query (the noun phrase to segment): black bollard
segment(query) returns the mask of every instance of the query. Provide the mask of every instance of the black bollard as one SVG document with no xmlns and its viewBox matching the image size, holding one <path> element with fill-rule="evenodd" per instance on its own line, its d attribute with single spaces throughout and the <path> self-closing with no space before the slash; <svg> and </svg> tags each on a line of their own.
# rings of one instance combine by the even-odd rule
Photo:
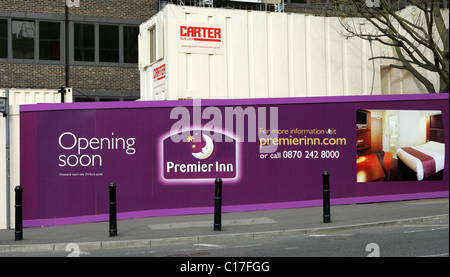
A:
<svg viewBox="0 0 450 277">
<path fill-rule="evenodd" d="M 116 191 L 116 184 L 114 183 L 110 183 L 109 188 L 109 235 L 110 237 L 117 236 L 117 212 Z"/>
<path fill-rule="evenodd" d="M 215 201 L 214 220 L 214 231 L 220 231 L 222 226 L 221 222 L 221 218 L 222 192 L 222 179 L 218 177 L 215 181 Z"/>
<path fill-rule="evenodd" d="M 15 189 L 15 239 L 16 241 L 21 240 L 23 240 L 23 233 L 22 206 L 22 187 L 20 186 L 16 186 Z"/>
<path fill-rule="evenodd" d="M 330 195 L 329 178 L 330 174 L 326 171 L 325 170 L 322 174 L 323 178 L 323 222 L 325 223 L 329 223 L 331 222 L 330 209 Z"/>
</svg>

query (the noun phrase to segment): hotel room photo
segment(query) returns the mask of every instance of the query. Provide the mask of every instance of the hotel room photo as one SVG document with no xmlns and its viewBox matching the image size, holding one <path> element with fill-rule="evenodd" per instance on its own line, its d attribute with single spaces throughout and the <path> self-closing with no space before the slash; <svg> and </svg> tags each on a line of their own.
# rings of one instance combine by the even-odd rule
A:
<svg viewBox="0 0 450 277">
<path fill-rule="evenodd" d="M 395 110 L 356 110 L 357 132 L 356 148 L 357 152 L 357 182 L 415 181 L 430 180 L 442 180 L 445 159 L 444 129 L 441 111 Z"/>
</svg>

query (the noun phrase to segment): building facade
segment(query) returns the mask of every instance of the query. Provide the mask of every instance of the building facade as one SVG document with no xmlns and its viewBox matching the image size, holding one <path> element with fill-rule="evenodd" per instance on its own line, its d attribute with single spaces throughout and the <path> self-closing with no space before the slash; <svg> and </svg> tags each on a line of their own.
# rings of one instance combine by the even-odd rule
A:
<svg viewBox="0 0 450 277">
<path fill-rule="evenodd" d="M 260 10 L 310 14 L 326 14 L 333 9 L 320 8 L 316 0 L 200 0 L 125 0 L 121 1 L 99 0 L 38 0 L 34 1 L 0 0 L 0 88 L 49 89 L 72 88 L 73 97 L 72 101 L 114 101 L 135 100 L 140 98 L 140 85 L 138 63 L 138 47 L 139 25 L 149 19 L 168 3 L 190 6 L 206 6 L 224 8 Z M 318 2 L 328 4 L 331 0 Z M 440 1 L 446 6 L 448 1 Z"/>
<path fill-rule="evenodd" d="M 159 0 L 130 0 L 120 1 L 98 0 L 46 0 L 34 1 L 0 0 L 0 88 L 57 89 L 68 87 L 73 88 L 73 101 L 112 101 L 135 100 L 139 98 L 139 73 L 137 64 L 139 24 L 151 17 L 158 10 Z"/>
</svg>

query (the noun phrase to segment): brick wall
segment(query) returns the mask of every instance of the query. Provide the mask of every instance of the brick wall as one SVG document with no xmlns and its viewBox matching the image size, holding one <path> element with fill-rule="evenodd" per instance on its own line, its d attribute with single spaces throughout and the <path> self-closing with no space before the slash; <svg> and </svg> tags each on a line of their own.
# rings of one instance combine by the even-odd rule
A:
<svg viewBox="0 0 450 277">
<path fill-rule="evenodd" d="M 65 67 L 62 65 L 45 65 L 37 64 L 15 63 L 0 63 L 0 87 L 7 88 L 41 88 L 52 89 L 59 88 L 65 84 Z"/>
<path fill-rule="evenodd" d="M 80 8 L 71 8 L 70 13 L 75 15 L 94 16 L 110 17 L 121 18 L 126 18 L 141 19 L 146 20 L 156 13 L 158 9 L 158 0 L 122 0 L 118 1 L 104 0 L 80 0 Z"/>
<path fill-rule="evenodd" d="M 70 86 L 76 88 L 84 90 L 110 90 L 133 91 L 140 91 L 139 71 L 137 67 L 130 68 L 124 67 L 80 66 L 70 66 L 70 78 L 69 80 Z"/>
<path fill-rule="evenodd" d="M 64 14 L 65 10 L 65 0 L 38 0 L 40 1 L 32 0 L 33 1 L 27 0 L 28 1 L 20 0 L 0 0 L 0 11 L 4 11 L 27 12 L 37 13 L 56 14 Z"/>
<path fill-rule="evenodd" d="M 82 66 L 70 66 L 70 74 L 69 85 L 77 89 L 90 90 L 106 90 L 139 91 L 139 72 L 137 68 L 120 67 Z M 36 88 L 55 89 L 65 85 L 65 65 L 58 65 L 6 63 L 0 63 L 0 87 L 9 88 Z"/>
<path fill-rule="evenodd" d="M 87 16 L 95 16 L 121 18 L 140 19 L 147 20 L 158 11 L 158 0 L 80 0 L 80 8 L 72 7 L 70 10 L 70 14 Z M 57 14 L 65 14 L 65 0 L 0 0 L 0 11 L 30 12 L 34 13 Z"/>
</svg>

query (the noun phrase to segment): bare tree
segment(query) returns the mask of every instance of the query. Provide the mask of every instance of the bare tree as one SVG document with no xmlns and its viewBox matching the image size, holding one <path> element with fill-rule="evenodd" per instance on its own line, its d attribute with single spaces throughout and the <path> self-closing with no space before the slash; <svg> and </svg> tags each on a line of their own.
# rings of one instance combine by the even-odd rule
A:
<svg viewBox="0 0 450 277">
<path fill-rule="evenodd" d="M 430 1 L 418 0 L 401 1 L 389 0 L 332 0 L 328 1 L 318 0 L 311 0 L 314 6 L 325 2 L 327 6 L 331 5 L 336 14 L 340 16 L 340 21 L 345 31 L 346 35 L 358 37 L 366 40 L 379 42 L 393 48 L 392 54 L 386 53 L 370 59 L 382 59 L 391 60 L 390 67 L 409 71 L 421 82 L 429 93 L 444 92 L 449 92 L 449 65 L 448 32 L 442 13 L 442 6 L 447 7 L 449 1 L 428 0 Z M 435 88 L 434 84 L 425 76 L 425 70 L 439 74 L 440 82 L 439 88 Z M 407 5 L 411 5 L 408 16 L 401 12 L 401 8 Z"/>
</svg>

